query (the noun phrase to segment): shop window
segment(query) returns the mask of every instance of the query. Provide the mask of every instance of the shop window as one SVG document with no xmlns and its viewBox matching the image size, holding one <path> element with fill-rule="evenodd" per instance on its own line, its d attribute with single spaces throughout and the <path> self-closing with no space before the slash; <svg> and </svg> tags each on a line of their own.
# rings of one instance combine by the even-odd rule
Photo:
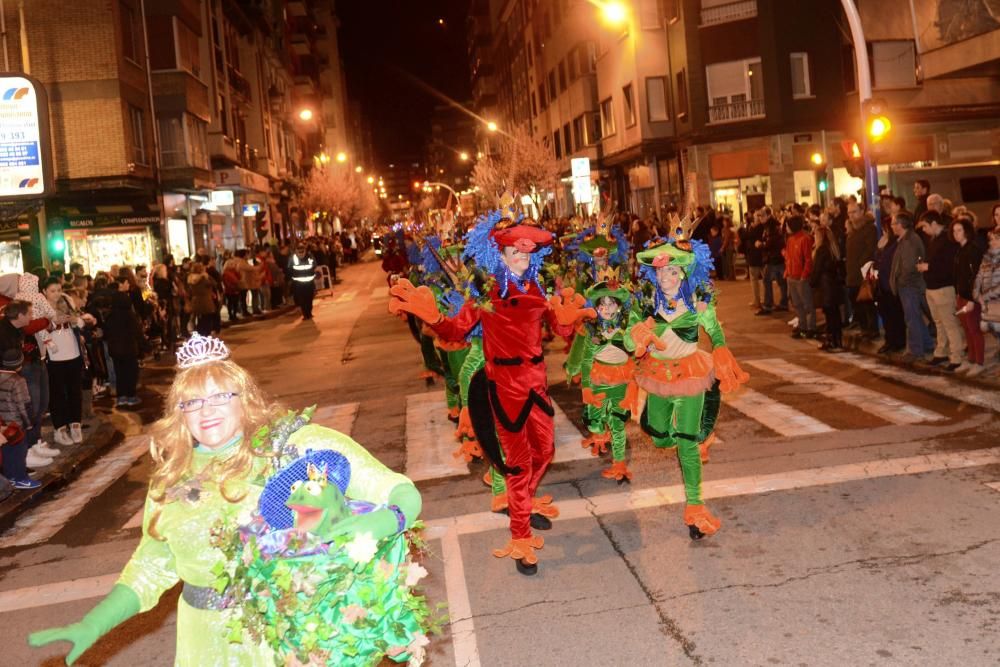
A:
<svg viewBox="0 0 1000 667">
<path fill-rule="evenodd" d="M 550 100 L 554 101 L 558 93 L 556 85 L 556 75 L 555 68 L 548 73 L 548 93 Z"/>
<path fill-rule="evenodd" d="M 686 70 L 682 69 L 676 73 L 676 85 L 677 89 L 676 93 L 677 109 L 676 109 L 678 117 L 683 117 L 687 115 L 688 111 L 688 98 L 686 80 Z"/>
<path fill-rule="evenodd" d="M 133 162 L 138 165 L 148 165 L 146 146 L 144 118 L 144 113 L 142 109 L 129 105 L 128 108 L 132 145 L 132 154 Z"/>
<path fill-rule="evenodd" d="M 797 99 L 808 98 L 812 97 L 809 64 L 808 53 L 802 52 L 790 53 L 790 58 L 793 98 Z"/>
<path fill-rule="evenodd" d="M 139 49 L 139 40 L 137 27 L 136 14 L 133 8 L 123 3 L 119 3 L 119 7 L 122 38 L 122 52 L 124 57 L 134 63 L 138 63 L 140 50 Z"/>
<path fill-rule="evenodd" d="M 612 98 L 608 98 L 600 103 L 601 129 L 601 137 L 604 138 L 614 135 L 615 131 L 615 126 L 613 113 Z"/>
<path fill-rule="evenodd" d="M 909 40 L 873 41 L 870 46 L 873 82 L 873 88 L 880 89 L 907 88 L 916 86 L 916 67 L 914 42 Z"/>
<path fill-rule="evenodd" d="M 666 81 L 665 77 L 650 77 L 646 79 L 646 88 L 647 110 L 648 119 L 652 122 L 669 120 L 669 116 L 666 101 Z"/>
<path fill-rule="evenodd" d="M 601 131 L 601 115 L 597 112 L 586 112 L 584 116 L 585 144 L 590 145 L 596 144 L 602 138 Z"/>
<path fill-rule="evenodd" d="M 623 87 L 622 91 L 623 95 L 623 108 L 626 127 L 630 127 L 636 124 L 636 119 L 634 97 L 634 89 L 631 83 Z"/>
</svg>

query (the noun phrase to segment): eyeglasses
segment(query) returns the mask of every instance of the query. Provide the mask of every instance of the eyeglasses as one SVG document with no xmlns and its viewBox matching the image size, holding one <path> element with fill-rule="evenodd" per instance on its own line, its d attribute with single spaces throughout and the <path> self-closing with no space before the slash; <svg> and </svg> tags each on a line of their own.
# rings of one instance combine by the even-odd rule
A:
<svg viewBox="0 0 1000 667">
<path fill-rule="evenodd" d="M 238 396 L 239 392 L 222 392 L 203 398 L 197 398 L 179 402 L 178 407 L 184 413 L 191 413 L 201 410 L 205 404 L 216 407 L 228 404 L 232 398 Z"/>
</svg>

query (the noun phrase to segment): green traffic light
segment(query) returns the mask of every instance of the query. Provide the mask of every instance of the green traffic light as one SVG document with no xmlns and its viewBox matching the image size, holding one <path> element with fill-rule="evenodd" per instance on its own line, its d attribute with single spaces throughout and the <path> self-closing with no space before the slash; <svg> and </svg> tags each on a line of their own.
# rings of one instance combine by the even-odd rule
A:
<svg viewBox="0 0 1000 667">
<path fill-rule="evenodd" d="M 57 239 L 52 240 L 52 249 L 56 252 L 60 252 L 64 251 L 65 247 L 65 243 L 63 239 Z"/>
<path fill-rule="evenodd" d="M 820 181 L 818 185 L 818 188 L 820 192 L 826 192 L 827 190 L 827 182 L 825 181 Z"/>
</svg>

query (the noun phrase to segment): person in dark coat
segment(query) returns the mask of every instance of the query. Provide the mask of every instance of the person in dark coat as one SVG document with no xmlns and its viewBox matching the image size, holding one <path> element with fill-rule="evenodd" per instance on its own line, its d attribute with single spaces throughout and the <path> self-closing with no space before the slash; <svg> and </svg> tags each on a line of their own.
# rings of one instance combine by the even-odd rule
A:
<svg viewBox="0 0 1000 667">
<path fill-rule="evenodd" d="M 843 281 L 840 275 L 840 250 L 831 228 L 819 225 L 814 231 L 813 269 L 810 278 L 810 285 L 822 291 L 822 307 L 826 320 L 826 339 L 820 349 L 829 352 L 843 351 L 842 338 L 842 323 L 840 311 L 844 288 Z"/>
<path fill-rule="evenodd" d="M 117 407 L 129 407 L 138 405 L 142 402 L 137 396 L 137 390 L 139 371 L 139 361 L 145 341 L 141 322 L 133 309 L 128 293 L 118 292 L 112 298 L 111 310 L 104 322 L 103 336 L 113 361 L 116 375 Z"/>
</svg>

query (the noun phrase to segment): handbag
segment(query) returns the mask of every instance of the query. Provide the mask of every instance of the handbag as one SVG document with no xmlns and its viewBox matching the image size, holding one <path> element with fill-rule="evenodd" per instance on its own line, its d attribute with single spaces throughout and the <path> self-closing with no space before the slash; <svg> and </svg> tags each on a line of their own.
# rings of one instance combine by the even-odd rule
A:
<svg viewBox="0 0 1000 667">
<path fill-rule="evenodd" d="M 860 286 L 856 298 L 856 302 L 874 302 L 874 291 L 872 281 L 865 279 Z"/>
<path fill-rule="evenodd" d="M 981 320 L 986 322 L 995 323 L 1000 323 L 1000 301 L 994 299 L 984 303 L 981 309 Z"/>
<path fill-rule="evenodd" d="M 16 444 L 22 440 L 25 436 L 24 431 L 18 423 L 13 421 L 4 423 L 5 422 L 0 421 L 0 431 L 5 439 L 7 444 Z"/>
</svg>

